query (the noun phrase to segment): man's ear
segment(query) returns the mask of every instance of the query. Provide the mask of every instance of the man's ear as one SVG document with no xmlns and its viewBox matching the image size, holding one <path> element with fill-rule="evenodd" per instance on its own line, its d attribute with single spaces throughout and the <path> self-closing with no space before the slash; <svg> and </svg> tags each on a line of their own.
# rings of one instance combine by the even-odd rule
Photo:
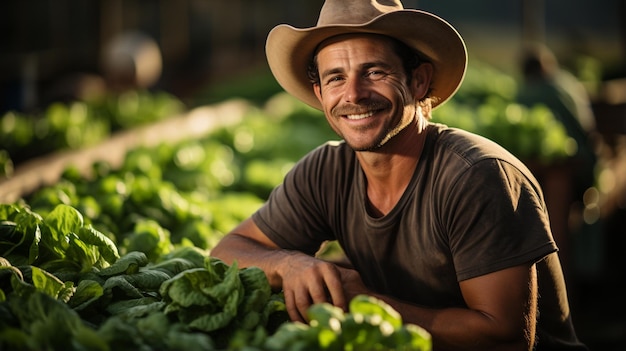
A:
<svg viewBox="0 0 626 351">
<path fill-rule="evenodd" d="M 434 68 L 431 64 L 427 62 L 423 62 L 417 67 L 413 71 L 413 76 L 411 82 L 411 86 L 412 92 L 416 100 L 421 100 L 426 97 L 429 91 Z"/>
<path fill-rule="evenodd" d="M 318 83 L 314 83 L 313 85 L 313 89 L 316 96 L 320 102 L 321 104 L 322 100 L 321 85 Z"/>
</svg>

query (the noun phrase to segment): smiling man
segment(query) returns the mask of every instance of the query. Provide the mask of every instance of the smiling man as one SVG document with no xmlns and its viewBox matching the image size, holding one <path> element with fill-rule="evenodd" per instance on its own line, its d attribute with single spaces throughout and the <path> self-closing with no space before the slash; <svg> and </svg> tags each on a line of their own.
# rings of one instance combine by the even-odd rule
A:
<svg viewBox="0 0 626 351">
<path fill-rule="evenodd" d="M 428 84 L 432 71 L 432 66 L 428 64 L 421 65 L 412 72 L 403 70 L 403 64 L 395 48 L 403 44 L 391 41 L 386 37 L 372 34 L 368 35 L 340 35 L 324 41 L 320 46 L 315 60 L 319 74 L 319 78 L 313 78 L 314 91 L 322 106 L 330 126 L 354 151 L 372 151 L 381 147 L 403 129 L 413 122 L 417 122 L 414 99 L 417 94 L 423 99 L 428 91 Z M 311 71 L 311 76 L 315 77 L 315 67 Z"/>
<path fill-rule="evenodd" d="M 280 24 L 269 33 L 266 55 L 274 76 L 286 91 L 308 104 L 323 111 L 331 128 L 342 138 L 342 142 L 323 144 L 299 161 L 263 207 L 222 239 L 210 254 L 227 262 L 239 261 L 240 266 L 257 266 L 264 270 L 274 290 L 283 290 L 289 315 L 294 320 L 306 321 L 306 310 L 312 303 L 329 302 L 345 309 L 350 299 L 359 294 L 368 294 L 384 300 L 401 313 L 405 322 L 420 325 L 432 334 L 434 350 L 587 350 L 576 336 L 569 311 L 566 288 L 541 189 L 530 171 L 517 159 L 495 143 L 473 134 L 430 122 L 431 111 L 451 97 L 463 80 L 467 57 L 464 43 L 456 30 L 438 16 L 422 11 L 404 9 L 399 1 L 326 0 L 316 27 L 300 29 Z M 327 240 L 337 240 L 345 252 L 349 265 L 324 261 L 314 255 Z"/>
</svg>

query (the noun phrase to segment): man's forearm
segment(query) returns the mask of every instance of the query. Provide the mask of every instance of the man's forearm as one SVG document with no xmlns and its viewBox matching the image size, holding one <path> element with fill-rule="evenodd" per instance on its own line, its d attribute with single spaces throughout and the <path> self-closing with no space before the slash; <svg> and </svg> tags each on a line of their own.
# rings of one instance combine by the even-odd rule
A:
<svg viewBox="0 0 626 351">
<path fill-rule="evenodd" d="M 371 293 L 369 294 L 384 301 L 401 314 L 404 323 L 408 323 L 418 325 L 431 333 L 435 351 L 452 350 L 458 351 L 465 350 L 479 350 L 484 351 L 489 350 L 516 351 L 529 350 L 523 338 L 507 340 L 496 332 L 498 328 L 494 325 L 495 321 L 480 312 L 464 308 L 453 308 L 439 309 L 425 308 L 401 301 L 385 295 Z"/>
<path fill-rule="evenodd" d="M 285 256 L 289 254 L 282 250 L 278 250 L 270 248 L 252 240 L 237 234 L 228 234 L 212 249 L 210 255 L 223 260 L 226 264 L 231 264 L 236 260 L 240 268 L 255 266 L 263 270 L 267 277 L 271 287 L 275 290 L 280 290 L 282 287 L 282 279 L 276 269 L 277 263 L 282 258 L 278 256 Z"/>
</svg>

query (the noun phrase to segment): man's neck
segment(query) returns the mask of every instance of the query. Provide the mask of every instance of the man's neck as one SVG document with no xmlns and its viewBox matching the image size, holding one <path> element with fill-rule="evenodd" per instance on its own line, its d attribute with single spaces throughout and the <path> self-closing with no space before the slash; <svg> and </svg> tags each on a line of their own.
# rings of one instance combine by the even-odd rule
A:
<svg viewBox="0 0 626 351">
<path fill-rule="evenodd" d="M 422 123 L 413 123 L 398 134 L 394 139 L 389 141 L 381 150 L 366 152 L 358 152 L 357 156 L 365 175 L 367 184 L 366 186 L 370 209 L 373 215 L 383 215 L 389 212 L 396 204 L 403 194 L 413 175 L 421 154 L 426 136 L 426 121 Z"/>
</svg>

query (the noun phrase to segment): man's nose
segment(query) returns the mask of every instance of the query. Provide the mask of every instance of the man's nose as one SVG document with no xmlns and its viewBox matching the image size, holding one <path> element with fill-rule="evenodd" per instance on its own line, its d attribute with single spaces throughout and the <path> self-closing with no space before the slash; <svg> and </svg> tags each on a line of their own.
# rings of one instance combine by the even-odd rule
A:
<svg viewBox="0 0 626 351">
<path fill-rule="evenodd" d="M 367 84 L 362 77 L 348 78 L 345 85 L 344 98 L 345 102 L 357 103 L 363 99 L 368 98 L 370 93 L 369 89 L 367 86 Z"/>
</svg>

